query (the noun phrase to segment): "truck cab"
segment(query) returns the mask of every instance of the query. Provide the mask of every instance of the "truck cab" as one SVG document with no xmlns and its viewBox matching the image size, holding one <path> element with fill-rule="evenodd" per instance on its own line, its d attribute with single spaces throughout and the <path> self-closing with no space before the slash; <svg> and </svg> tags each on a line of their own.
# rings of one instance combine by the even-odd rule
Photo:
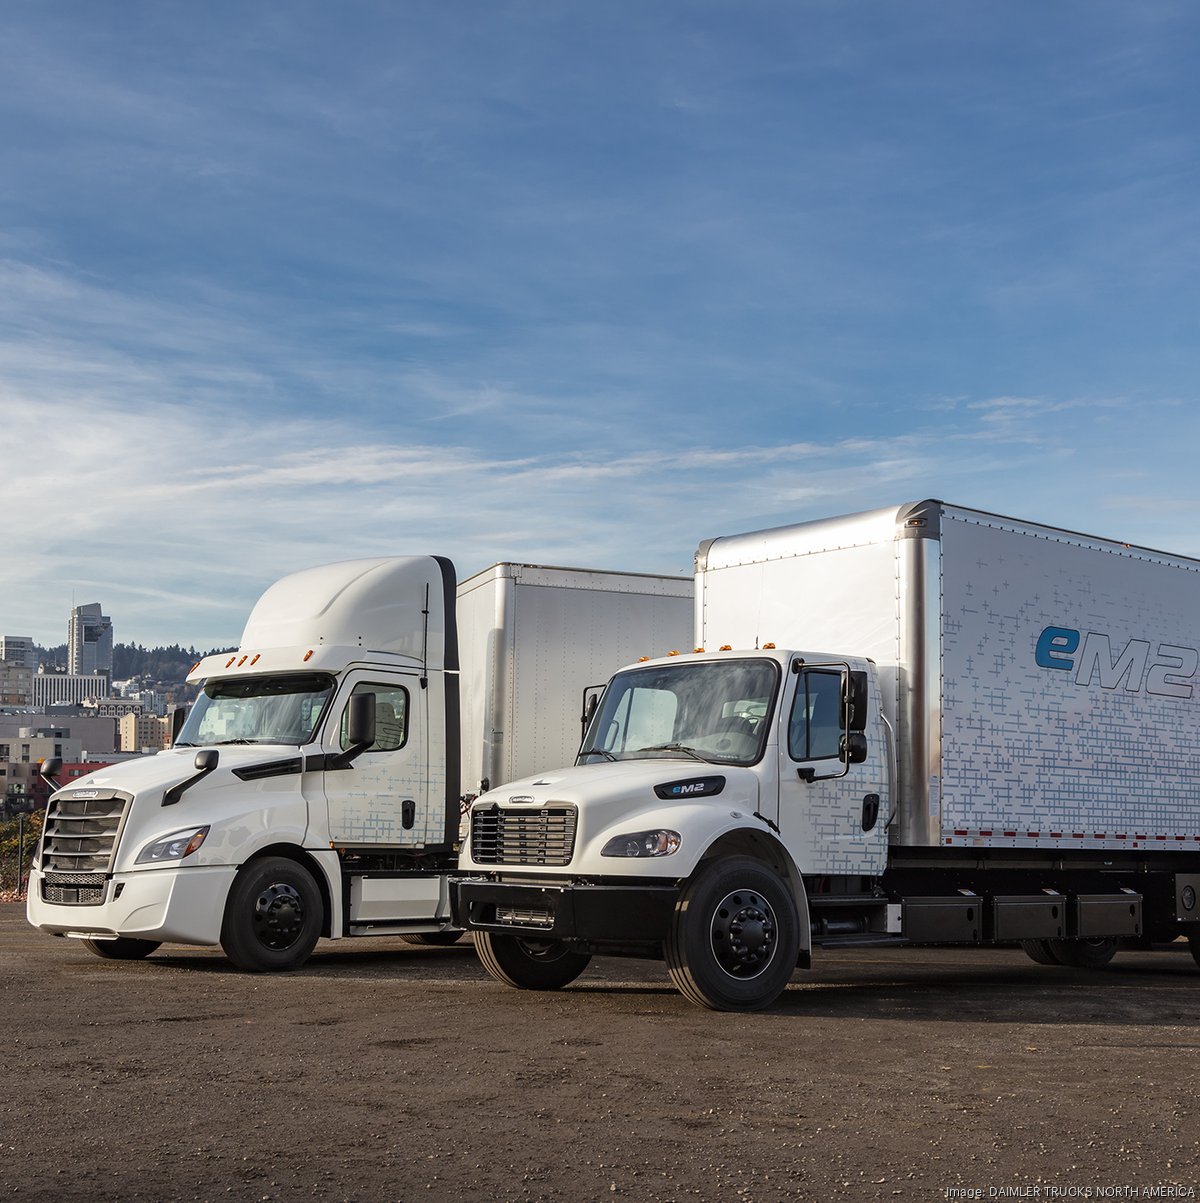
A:
<svg viewBox="0 0 1200 1203">
<path fill-rule="evenodd" d="M 269 588 L 252 611 L 237 651 L 206 657 L 188 678 L 201 686 L 199 697 L 170 750 L 96 772 L 53 793 L 28 892 L 27 918 L 44 932 L 80 938 L 100 957 L 145 957 L 164 941 L 221 945 L 233 963 L 250 970 L 289 969 L 305 961 L 319 937 L 388 932 L 426 940 L 452 940 L 445 875 L 452 863 L 459 827 L 457 656 L 453 566 L 434 556 L 347 561 L 294 573 Z"/>
<path fill-rule="evenodd" d="M 630 666 L 614 676 L 596 705 L 575 767 L 511 783 L 474 801 L 454 892 L 456 922 L 474 929 L 481 958 L 494 976 L 517 987 L 552 988 L 574 979 L 594 952 L 665 957 L 676 986 L 696 1003 L 727 1010 L 765 1007 L 779 995 L 797 964 L 808 964 L 812 940 L 806 879 L 822 880 L 830 893 L 853 891 L 870 899 L 886 864 L 892 797 L 891 751 L 871 661 L 769 648 L 672 655 Z M 881 928 L 888 920 L 883 896 L 875 907 Z"/>
</svg>

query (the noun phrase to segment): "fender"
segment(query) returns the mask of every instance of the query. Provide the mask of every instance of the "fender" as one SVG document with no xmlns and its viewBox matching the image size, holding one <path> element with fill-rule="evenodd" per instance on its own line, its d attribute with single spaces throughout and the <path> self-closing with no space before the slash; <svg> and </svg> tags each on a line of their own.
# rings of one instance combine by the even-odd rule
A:
<svg viewBox="0 0 1200 1203">
<path fill-rule="evenodd" d="M 710 845 L 699 860 L 692 876 L 714 860 L 730 855 L 748 855 L 765 862 L 788 883 L 797 911 L 799 926 L 800 950 L 797 967 L 811 969 L 812 932 L 807 893 L 803 877 L 786 848 L 772 831 L 741 827 L 729 829 Z"/>
</svg>

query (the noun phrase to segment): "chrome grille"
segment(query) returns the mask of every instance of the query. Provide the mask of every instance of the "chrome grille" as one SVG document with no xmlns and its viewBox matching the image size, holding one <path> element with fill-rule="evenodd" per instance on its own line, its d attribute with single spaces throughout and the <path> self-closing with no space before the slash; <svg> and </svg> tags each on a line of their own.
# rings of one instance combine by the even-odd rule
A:
<svg viewBox="0 0 1200 1203">
<path fill-rule="evenodd" d="M 577 818 L 575 806 L 550 806 L 540 809 L 505 809 L 496 806 L 472 813 L 471 846 L 473 860 L 480 864 L 510 864 L 566 866 L 572 858 Z"/>
<path fill-rule="evenodd" d="M 90 877 L 97 874 L 102 883 L 105 874 L 111 871 L 119 836 L 130 798 L 112 791 L 101 791 L 95 797 L 79 798 L 66 793 L 53 797 L 49 803 L 42 842 L 42 868 L 51 880 L 58 874 Z M 75 882 L 64 881 L 60 884 L 75 886 Z"/>
</svg>

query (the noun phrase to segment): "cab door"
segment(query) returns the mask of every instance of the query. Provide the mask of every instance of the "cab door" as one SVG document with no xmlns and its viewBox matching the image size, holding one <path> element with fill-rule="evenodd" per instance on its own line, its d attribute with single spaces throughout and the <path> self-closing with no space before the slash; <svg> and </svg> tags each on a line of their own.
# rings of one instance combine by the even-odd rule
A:
<svg viewBox="0 0 1200 1203">
<path fill-rule="evenodd" d="M 848 663 L 804 664 L 797 660 L 790 675 L 791 695 L 781 709 L 779 738 L 780 776 L 779 826 L 784 840 L 802 873 L 876 875 L 885 868 L 890 801 L 886 796 L 886 755 L 881 725 L 868 722 L 865 716 L 879 712 L 875 697 L 877 681 L 873 670 L 866 673 L 866 691 L 859 698 L 860 715 L 854 719 L 852 669 Z M 841 754 L 847 742 L 865 742 L 865 758 L 859 763 L 846 763 Z M 861 736 L 852 727 L 867 728 Z"/>
<path fill-rule="evenodd" d="M 429 809 L 427 690 L 422 690 L 419 675 L 356 669 L 343 680 L 325 727 L 322 742 L 327 764 L 349 746 L 347 727 L 349 700 L 356 694 L 367 692 L 375 694 L 376 742 L 345 768 L 327 767 L 324 776 L 329 842 L 344 847 L 420 847 L 428 841 L 426 817 Z"/>
</svg>

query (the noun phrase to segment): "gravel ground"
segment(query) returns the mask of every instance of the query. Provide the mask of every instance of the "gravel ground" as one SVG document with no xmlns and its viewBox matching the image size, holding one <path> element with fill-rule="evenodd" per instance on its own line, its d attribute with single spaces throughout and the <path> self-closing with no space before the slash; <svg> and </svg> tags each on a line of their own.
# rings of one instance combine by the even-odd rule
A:
<svg viewBox="0 0 1200 1203">
<path fill-rule="evenodd" d="M 1017 950 L 891 950 L 818 954 L 819 971 L 797 977 L 778 1005 L 764 1014 L 732 1015 L 697 1010 L 671 991 L 660 963 L 598 959 L 574 986 L 554 995 L 510 991 L 487 978 L 468 942 L 448 949 L 412 947 L 396 940 L 323 942 L 303 972 L 269 977 L 237 973 L 213 950 L 166 946 L 146 962 L 102 962 L 76 942 L 44 937 L 26 925 L 21 907 L 0 904 L 0 987 L 7 1047 L 1 1062 L 0 1194 L 22 1199 L 465 1200 L 870 1200 L 970 1198 L 1192 1198 L 1200 1192 L 1200 972 L 1185 948 L 1121 955 L 1103 972 L 1038 967 Z"/>
</svg>

